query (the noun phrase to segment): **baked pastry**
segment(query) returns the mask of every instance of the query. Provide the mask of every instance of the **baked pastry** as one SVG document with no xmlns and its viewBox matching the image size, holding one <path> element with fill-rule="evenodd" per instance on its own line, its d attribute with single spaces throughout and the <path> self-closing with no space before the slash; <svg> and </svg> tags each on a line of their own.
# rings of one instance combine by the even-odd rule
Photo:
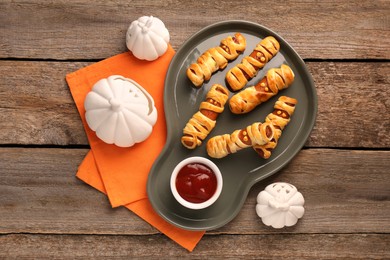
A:
<svg viewBox="0 0 390 260">
<path fill-rule="evenodd" d="M 262 145 L 254 145 L 253 148 L 262 158 L 267 159 L 271 156 L 272 151 L 277 145 L 279 139 L 285 126 L 290 122 L 290 119 L 294 112 L 297 101 L 296 99 L 285 96 L 281 96 L 275 104 L 273 112 L 267 115 L 265 122 L 269 122 L 274 126 L 275 130 L 274 135 L 270 142 L 266 144 Z"/>
<path fill-rule="evenodd" d="M 236 114 L 240 114 L 247 113 L 251 111 L 257 106 L 266 101 L 275 95 L 281 90 L 287 88 L 291 85 L 294 80 L 294 73 L 288 65 L 283 64 L 280 68 L 274 68 L 269 70 L 265 76 L 261 79 L 259 83 L 254 86 L 247 88 L 236 94 L 232 96 L 229 102 L 229 106 L 231 111 Z"/>
<path fill-rule="evenodd" d="M 237 32 L 233 37 L 229 36 L 221 41 L 220 46 L 211 48 L 205 52 L 198 58 L 196 63 L 191 64 L 187 70 L 187 76 L 196 87 L 200 87 L 204 82 L 210 79 L 212 74 L 218 70 L 223 69 L 227 66 L 228 62 L 233 60 L 237 58 L 239 54 L 245 50 L 246 46 L 246 40 L 244 36 Z"/>
<path fill-rule="evenodd" d="M 258 43 L 252 53 L 248 56 L 244 57 L 241 63 L 230 69 L 226 75 L 226 80 L 232 90 L 237 91 L 243 88 L 249 80 L 256 76 L 258 70 L 264 67 L 266 63 L 274 57 L 278 53 L 280 49 L 280 45 L 278 41 L 272 36 L 268 36 Z"/>
<path fill-rule="evenodd" d="M 207 94 L 205 100 L 200 104 L 199 111 L 195 113 L 185 126 L 183 130 L 183 135 L 181 139 L 182 144 L 189 149 L 193 149 L 201 145 L 202 142 L 207 136 L 215 126 L 218 115 L 222 113 L 225 105 L 229 96 L 229 91 L 223 86 L 218 84 L 214 84 L 210 89 Z"/>
<path fill-rule="evenodd" d="M 239 130 L 235 130 L 232 134 L 228 134 L 220 135 L 213 137 L 207 142 L 207 152 L 210 157 L 217 158 L 221 158 L 238 151 L 248 147 L 252 147 L 255 145 L 263 145 L 269 142 L 273 138 L 274 132 L 274 126 L 270 123 L 263 123 L 256 122 L 251 125 Z"/>
</svg>

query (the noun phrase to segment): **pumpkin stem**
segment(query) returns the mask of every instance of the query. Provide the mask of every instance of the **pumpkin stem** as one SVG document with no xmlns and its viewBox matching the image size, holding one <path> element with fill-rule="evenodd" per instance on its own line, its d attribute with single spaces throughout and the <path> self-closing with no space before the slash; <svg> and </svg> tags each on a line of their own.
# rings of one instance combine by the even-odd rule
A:
<svg viewBox="0 0 390 260">
<path fill-rule="evenodd" d="M 146 26 L 149 27 L 150 27 L 153 21 L 154 17 L 152 16 L 150 16 L 146 23 Z"/>
<path fill-rule="evenodd" d="M 114 98 L 111 98 L 109 101 L 109 102 L 111 106 L 112 110 L 117 111 L 118 111 L 121 106 L 121 102 L 118 100 Z"/>
</svg>

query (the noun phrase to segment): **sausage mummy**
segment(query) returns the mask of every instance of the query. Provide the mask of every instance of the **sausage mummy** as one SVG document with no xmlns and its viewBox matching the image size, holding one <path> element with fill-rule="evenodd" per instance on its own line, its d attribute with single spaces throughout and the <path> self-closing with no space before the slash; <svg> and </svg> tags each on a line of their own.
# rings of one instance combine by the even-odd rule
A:
<svg viewBox="0 0 390 260">
<path fill-rule="evenodd" d="M 197 62 L 190 65 L 186 72 L 187 76 L 196 87 L 200 87 L 204 82 L 210 79 L 212 74 L 218 70 L 223 69 L 227 66 L 228 62 L 233 60 L 237 58 L 239 54 L 245 50 L 246 46 L 246 40 L 244 36 L 237 32 L 233 37 L 229 36 L 221 41 L 220 46 L 211 48 L 202 54 L 197 60 Z"/>
<path fill-rule="evenodd" d="M 239 130 L 235 130 L 232 134 L 228 134 L 220 135 L 213 137 L 207 142 L 207 152 L 210 157 L 217 158 L 222 158 L 230 154 L 235 153 L 245 148 L 252 147 L 255 145 L 263 145 L 269 142 L 273 138 L 274 132 L 274 126 L 270 123 L 263 123 L 256 122 L 251 125 Z"/>
<path fill-rule="evenodd" d="M 278 41 L 272 36 L 268 36 L 258 43 L 252 53 L 248 56 L 244 57 L 241 63 L 230 69 L 226 75 L 226 80 L 233 91 L 237 91 L 243 88 L 249 80 L 256 76 L 258 70 L 264 67 L 266 63 L 274 57 L 278 53 L 280 49 L 280 45 Z"/>
<path fill-rule="evenodd" d="M 283 64 L 280 68 L 274 68 L 269 70 L 266 75 L 261 79 L 259 83 L 254 86 L 249 87 L 238 93 L 232 96 L 229 102 L 229 106 L 231 111 L 236 114 L 242 114 L 247 113 L 251 111 L 257 106 L 266 101 L 277 94 L 281 90 L 287 88 L 291 85 L 294 80 L 294 73 L 288 65 Z"/>
<path fill-rule="evenodd" d="M 218 84 L 214 84 L 210 89 L 206 95 L 205 101 L 201 102 L 199 109 L 199 111 L 195 113 L 185 126 L 183 130 L 183 135 L 181 141 L 184 146 L 189 149 L 193 149 L 201 145 L 202 142 L 207 136 L 215 126 L 218 115 L 222 113 L 223 111 L 229 95 L 229 91 L 223 86 Z"/>
<path fill-rule="evenodd" d="M 253 148 L 262 158 L 267 159 L 271 156 L 272 151 L 277 145 L 279 139 L 285 126 L 290 122 L 290 119 L 294 112 L 297 101 L 296 99 L 285 96 L 281 96 L 275 104 L 273 112 L 267 115 L 265 122 L 269 122 L 274 126 L 275 130 L 274 135 L 271 141 L 266 144 L 262 145 L 254 145 Z"/>
</svg>

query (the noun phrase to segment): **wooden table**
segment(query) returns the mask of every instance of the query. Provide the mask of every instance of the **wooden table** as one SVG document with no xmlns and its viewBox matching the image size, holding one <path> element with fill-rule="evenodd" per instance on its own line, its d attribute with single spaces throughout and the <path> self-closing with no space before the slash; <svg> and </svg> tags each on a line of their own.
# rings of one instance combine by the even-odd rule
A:
<svg viewBox="0 0 390 260">
<path fill-rule="evenodd" d="M 186 1 L 120 1 L 59 0 L 55 1 L 17 1 L 1 0 L 0 6 L 0 258 L 72 258 L 119 257 L 268 258 L 296 259 L 341 258 L 390 258 L 390 84 L 390 1 L 310 1 Z M 66 74 L 126 50 L 124 36 L 130 22 L 143 15 L 153 15 L 163 20 L 171 33 L 171 43 L 175 50 L 191 35 L 206 26 L 219 21 L 234 19 L 246 20 L 259 23 L 275 31 L 291 44 L 302 57 L 314 79 L 318 94 L 318 117 L 314 128 L 305 146 L 291 162 L 278 173 L 254 186 L 238 216 L 225 226 L 207 233 L 192 253 L 180 247 L 127 209 L 122 208 L 112 209 L 104 195 L 78 180 L 75 176 L 78 166 L 89 150 L 89 145 L 77 111 L 65 80 Z M 264 226 L 254 211 L 256 195 L 269 184 L 276 181 L 293 183 L 304 194 L 306 213 L 296 226 L 278 230 Z"/>
</svg>

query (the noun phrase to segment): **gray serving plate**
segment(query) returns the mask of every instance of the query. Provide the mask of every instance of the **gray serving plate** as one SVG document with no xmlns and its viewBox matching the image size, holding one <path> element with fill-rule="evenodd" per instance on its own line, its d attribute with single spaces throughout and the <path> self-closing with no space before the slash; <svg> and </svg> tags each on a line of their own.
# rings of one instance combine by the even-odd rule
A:
<svg viewBox="0 0 390 260">
<path fill-rule="evenodd" d="M 164 98 L 164 106 L 167 125 L 167 139 L 166 144 L 150 171 L 147 186 L 148 197 L 153 207 L 157 213 L 169 222 L 179 227 L 190 230 L 210 230 L 223 226 L 234 218 L 240 210 L 246 198 L 251 187 L 256 183 L 277 172 L 291 160 L 298 153 L 305 143 L 314 125 L 317 111 L 317 97 L 314 82 L 303 61 L 289 44 L 274 32 L 258 24 L 245 21 L 225 21 L 208 26 L 194 35 L 183 44 L 172 60 L 166 76 Z M 289 65 L 295 73 L 295 79 L 292 85 L 251 112 L 243 115 L 235 115 L 230 112 L 228 105 L 225 106 L 225 111 L 218 117 L 216 126 L 202 145 L 194 150 L 188 150 L 180 142 L 183 128 L 187 122 L 198 109 L 210 87 L 216 83 L 226 86 L 225 75 L 230 68 L 241 62 L 243 57 L 250 54 L 259 41 L 269 35 L 273 36 L 280 42 L 281 50 L 258 74 L 255 78 L 248 82 L 247 86 L 255 85 L 265 74 L 268 69 L 280 66 L 284 63 Z M 268 113 L 273 111 L 274 102 L 282 95 L 290 96 L 297 99 L 298 103 L 290 122 L 284 130 L 277 147 L 268 160 L 260 158 L 253 149 L 249 148 L 221 159 L 209 158 L 206 151 L 206 141 L 213 136 L 232 132 L 237 129 L 241 129 L 255 122 L 263 122 Z M 182 160 L 192 156 L 202 156 L 211 159 L 221 170 L 223 177 L 223 189 L 220 197 L 212 206 L 201 210 L 191 210 L 180 205 L 174 198 L 171 192 L 169 183 L 172 170 Z M 245 52 L 234 61 L 230 62 L 227 68 L 214 74 L 211 79 L 198 89 L 194 88 L 186 75 L 186 70 L 190 64 L 195 62 L 200 55 L 208 49 L 218 45 L 223 38 L 237 32 L 241 33 L 246 37 L 247 44 Z"/>
</svg>

